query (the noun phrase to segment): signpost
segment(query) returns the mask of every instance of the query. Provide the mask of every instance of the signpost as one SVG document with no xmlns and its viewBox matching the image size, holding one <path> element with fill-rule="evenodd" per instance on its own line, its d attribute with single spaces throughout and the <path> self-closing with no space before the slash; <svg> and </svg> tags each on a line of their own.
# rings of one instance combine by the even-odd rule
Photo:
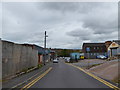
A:
<svg viewBox="0 0 120 90">
<path fill-rule="evenodd" d="M 90 47 L 87 47 L 86 50 L 88 53 L 90 51 Z"/>
<path fill-rule="evenodd" d="M 87 47 L 86 50 L 88 54 L 88 60 L 89 58 L 90 47 Z M 88 69 L 89 67 L 89 60 L 88 62 Z"/>
</svg>

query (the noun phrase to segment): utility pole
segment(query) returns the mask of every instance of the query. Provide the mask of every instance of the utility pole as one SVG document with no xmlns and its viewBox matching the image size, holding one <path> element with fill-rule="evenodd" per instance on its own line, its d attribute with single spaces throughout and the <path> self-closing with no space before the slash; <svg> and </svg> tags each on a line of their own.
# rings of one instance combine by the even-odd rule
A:
<svg viewBox="0 0 120 90">
<path fill-rule="evenodd" d="M 45 32 L 44 43 L 44 64 L 45 66 L 46 56 L 46 37 L 48 37 L 46 34 L 46 30 Z"/>
</svg>

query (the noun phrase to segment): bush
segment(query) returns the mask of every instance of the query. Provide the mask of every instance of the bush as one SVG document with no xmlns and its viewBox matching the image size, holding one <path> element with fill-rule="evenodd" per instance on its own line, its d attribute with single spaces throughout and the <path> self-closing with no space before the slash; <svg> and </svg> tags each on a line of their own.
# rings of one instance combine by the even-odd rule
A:
<svg viewBox="0 0 120 90">
<path fill-rule="evenodd" d="M 41 68 L 43 65 L 42 64 L 38 64 L 38 68 Z"/>
<path fill-rule="evenodd" d="M 20 72 L 25 72 L 26 73 L 28 69 L 29 68 L 26 68 L 24 69 Z"/>
<path fill-rule="evenodd" d="M 22 72 L 27 73 L 28 71 L 29 70 L 35 67 L 33 66 L 31 67 L 22 69 L 20 72 L 19 72 L 15 74 L 20 74 Z"/>
</svg>

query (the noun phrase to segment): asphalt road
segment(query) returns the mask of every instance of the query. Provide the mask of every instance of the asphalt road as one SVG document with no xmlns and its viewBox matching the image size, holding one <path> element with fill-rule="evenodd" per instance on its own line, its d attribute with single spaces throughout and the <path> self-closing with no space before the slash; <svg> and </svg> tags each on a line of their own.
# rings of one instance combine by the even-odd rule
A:
<svg viewBox="0 0 120 90">
<path fill-rule="evenodd" d="M 98 88 L 96 89 L 101 88 L 109 88 L 109 87 L 99 81 L 88 75 L 76 68 L 66 64 L 61 60 L 60 59 L 59 63 L 54 63 L 52 67 L 52 70 L 46 75 L 41 79 L 35 83 L 35 84 L 30 87 L 31 88 Z"/>
</svg>

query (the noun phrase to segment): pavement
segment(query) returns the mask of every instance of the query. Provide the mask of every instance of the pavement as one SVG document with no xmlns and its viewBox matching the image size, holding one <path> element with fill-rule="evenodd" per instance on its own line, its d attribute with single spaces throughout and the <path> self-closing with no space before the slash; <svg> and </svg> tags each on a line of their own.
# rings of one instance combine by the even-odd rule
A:
<svg viewBox="0 0 120 90">
<path fill-rule="evenodd" d="M 14 88 L 21 86 L 21 85 L 26 83 L 30 81 L 35 78 L 35 77 L 39 75 L 49 68 L 52 64 L 52 62 L 48 63 L 46 65 L 39 69 L 37 69 L 31 72 L 27 73 L 15 78 L 9 80 L 4 82 L 2 82 L 2 88 L 9 88 L 7 89 L 12 88 L 16 87 Z"/>
<path fill-rule="evenodd" d="M 91 59 L 87 60 L 89 59 L 85 59 L 83 60 L 79 60 L 79 62 L 75 63 L 71 63 L 80 67 L 88 67 L 93 65 L 98 64 L 106 63 L 108 61 L 104 60 L 96 59 Z"/>
<path fill-rule="evenodd" d="M 86 67 L 99 64 L 107 63 L 118 62 L 119 60 L 118 59 L 109 61 L 100 59 L 86 59 L 82 60 L 78 60 L 80 61 L 76 63 L 71 63 L 74 65 L 76 65 L 80 67 Z"/>
<path fill-rule="evenodd" d="M 86 73 L 81 70 L 78 69 L 70 65 L 64 63 L 64 60 L 59 60 L 59 63 L 55 63 L 51 64 L 50 68 L 46 71 L 44 73 L 40 73 L 36 75 L 33 79 L 27 82 L 20 86 L 18 87 L 21 88 L 26 88 L 26 87 L 31 89 L 36 88 L 93 88 L 97 90 L 102 89 L 107 89 L 112 90 L 109 86 L 92 77 Z M 35 72 L 30 72 L 32 73 L 31 76 L 36 74 L 35 73 Z M 21 77 L 21 80 L 23 80 L 24 82 L 25 79 Z M 6 88 L 6 85 L 3 84 L 4 88 Z M 36 71 L 36 73 L 41 72 L 40 71 L 39 69 L 38 72 Z M 16 79 L 17 80 L 16 82 L 20 80 L 20 79 Z M 26 77 L 27 79 L 27 74 Z M 10 82 L 9 83 L 10 85 Z"/>
<path fill-rule="evenodd" d="M 120 70 L 119 64 L 120 64 L 120 62 L 117 61 L 119 60 L 111 60 L 113 61 L 109 61 L 100 65 L 90 68 L 88 71 L 93 73 L 99 76 L 108 80 L 111 80 L 112 81 L 120 76 L 119 70 Z"/>
</svg>

